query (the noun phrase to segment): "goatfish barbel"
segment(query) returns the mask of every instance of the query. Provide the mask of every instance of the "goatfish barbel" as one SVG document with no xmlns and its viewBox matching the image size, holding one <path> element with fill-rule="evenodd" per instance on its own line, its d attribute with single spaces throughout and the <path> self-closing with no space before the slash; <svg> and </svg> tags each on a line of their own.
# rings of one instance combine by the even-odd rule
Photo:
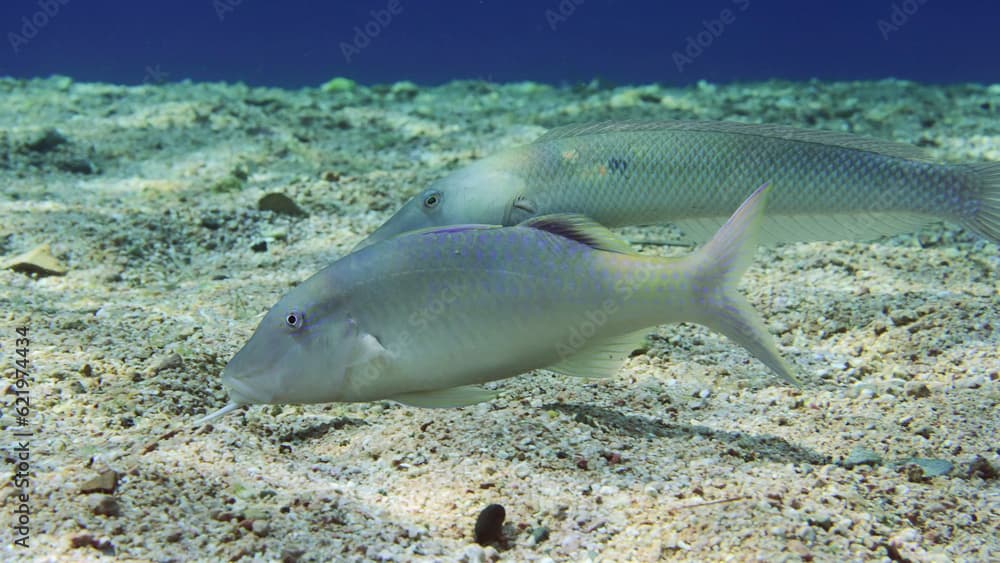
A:
<svg viewBox="0 0 1000 563">
<path fill-rule="evenodd" d="M 513 225 L 535 216 L 556 213 L 580 213 L 608 227 L 673 223 L 694 243 L 709 238 L 744 197 L 737 187 L 753 184 L 766 177 L 776 189 L 762 228 L 762 241 L 773 242 L 850 239 L 867 240 L 909 231 L 936 220 L 953 222 L 1000 243 L 1000 163 L 948 164 L 931 161 L 917 147 L 842 133 L 797 129 L 783 126 L 719 122 L 608 122 L 553 129 L 529 145 L 514 148 L 472 163 L 439 180 L 414 197 L 357 248 L 410 230 L 452 224 L 477 223 Z"/>
<path fill-rule="evenodd" d="M 493 395 L 478 385 L 542 368 L 577 377 L 598 378 L 614 374 L 652 326 L 686 321 L 703 324 L 743 346 L 784 380 L 795 384 L 792 368 L 779 354 L 760 317 L 735 288 L 754 255 L 768 189 L 765 185 L 756 190 L 708 243 L 690 255 L 672 259 L 634 254 L 623 240 L 585 216 L 553 215 L 534 218 L 514 227 L 464 225 L 411 232 L 346 255 L 290 291 L 264 317 L 251 338 L 222 371 L 222 380 L 231 400 L 225 408 L 198 421 L 204 422 L 246 404 L 358 402 L 386 399 L 421 407 L 464 406 L 489 399 Z"/>
</svg>

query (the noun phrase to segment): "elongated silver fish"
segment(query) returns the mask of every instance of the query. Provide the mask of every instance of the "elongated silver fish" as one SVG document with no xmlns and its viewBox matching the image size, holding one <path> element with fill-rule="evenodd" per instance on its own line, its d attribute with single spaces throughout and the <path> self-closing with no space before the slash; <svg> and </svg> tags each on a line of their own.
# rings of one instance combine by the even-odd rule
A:
<svg viewBox="0 0 1000 563">
<path fill-rule="evenodd" d="M 626 243 L 605 228 L 582 216 L 554 215 L 535 218 L 515 227 L 465 225 L 412 232 L 374 245 L 341 258 L 288 293 L 267 313 L 254 334 L 223 370 L 222 378 L 232 403 L 204 421 L 245 404 L 347 402 L 389 399 L 416 406 L 461 406 L 488 399 L 491 395 L 476 385 L 543 368 L 579 377 L 604 377 L 614 374 L 652 325 L 688 321 L 703 324 L 741 344 L 784 380 L 794 382 L 793 369 L 781 358 L 758 315 L 735 288 L 753 256 L 767 193 L 763 185 L 738 209 L 726 225 L 700 250 L 678 259 L 633 254 Z"/>
<path fill-rule="evenodd" d="M 1000 163 L 947 164 L 930 161 L 917 147 L 840 133 L 797 129 L 781 126 L 733 123 L 672 121 L 668 122 L 611 122 L 556 128 L 529 145 L 511 149 L 473 163 L 437 181 L 406 204 L 358 247 L 410 230 L 439 225 L 473 223 L 513 225 L 533 216 L 555 213 L 581 213 L 608 227 L 674 223 L 693 241 L 706 240 L 743 199 L 738 186 L 753 185 L 762 178 L 769 178 L 777 191 L 768 208 L 762 239 L 766 242 L 851 239 L 862 240 L 909 231 L 937 219 L 957 223 L 993 241 L 1000 242 Z"/>
</svg>

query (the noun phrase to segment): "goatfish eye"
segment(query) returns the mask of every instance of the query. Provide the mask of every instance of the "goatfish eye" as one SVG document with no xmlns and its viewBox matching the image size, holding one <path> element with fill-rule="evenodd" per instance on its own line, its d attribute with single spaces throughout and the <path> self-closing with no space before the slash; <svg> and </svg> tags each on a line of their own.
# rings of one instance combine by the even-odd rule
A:
<svg viewBox="0 0 1000 563">
<path fill-rule="evenodd" d="M 423 205 L 425 209 L 433 209 L 439 205 L 442 198 L 442 194 L 438 191 L 431 191 L 424 196 L 423 201 Z"/>
<path fill-rule="evenodd" d="M 285 315 L 285 324 L 288 329 L 293 330 L 298 330 L 305 324 L 305 314 L 301 312 L 292 310 Z"/>
</svg>

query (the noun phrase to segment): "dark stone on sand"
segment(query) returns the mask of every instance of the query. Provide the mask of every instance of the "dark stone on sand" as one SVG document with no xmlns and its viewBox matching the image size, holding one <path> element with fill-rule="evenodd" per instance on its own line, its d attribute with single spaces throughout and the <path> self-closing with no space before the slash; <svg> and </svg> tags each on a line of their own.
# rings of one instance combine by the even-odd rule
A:
<svg viewBox="0 0 1000 563">
<path fill-rule="evenodd" d="M 61 145 L 68 143 L 70 141 L 60 132 L 54 128 L 48 128 L 38 138 L 25 144 L 23 147 L 31 151 L 45 153 L 53 150 Z"/>
<path fill-rule="evenodd" d="M 977 477 L 986 480 L 993 480 L 1000 477 L 1000 471 L 992 465 L 989 461 L 978 455 L 970 462 L 967 474 L 969 478 Z"/>
<path fill-rule="evenodd" d="M 66 274 L 68 270 L 52 255 L 50 247 L 47 243 L 38 246 L 22 254 L 5 261 L 0 267 L 14 271 L 39 277 L 52 276 L 61 276 Z"/>
<path fill-rule="evenodd" d="M 71 548 L 76 549 L 87 547 L 91 547 L 107 555 L 111 556 L 115 555 L 115 547 L 110 541 L 96 538 L 92 535 L 88 534 L 83 534 L 70 538 L 70 544 Z"/>
<path fill-rule="evenodd" d="M 548 528 L 544 526 L 540 526 L 533 529 L 531 535 L 531 539 L 532 543 L 536 545 L 549 538 L 550 532 Z"/>
<path fill-rule="evenodd" d="M 110 517 L 118 517 L 121 513 L 121 508 L 117 501 L 113 496 L 101 494 L 89 497 L 87 502 L 92 513 L 96 515 Z"/>
<path fill-rule="evenodd" d="M 946 475 L 953 470 L 953 464 L 947 460 L 928 458 L 919 458 L 915 457 L 904 460 L 903 464 L 914 465 L 920 468 L 923 473 L 923 477 L 927 478 Z"/>
<path fill-rule="evenodd" d="M 285 195 L 280 193 L 269 193 L 261 198 L 258 203 L 258 208 L 263 211 L 270 211 L 280 214 L 292 216 L 305 216 L 307 215 L 292 199 Z"/>
<path fill-rule="evenodd" d="M 83 174 L 87 175 L 99 173 L 100 169 L 94 162 L 86 158 L 68 157 L 70 158 L 61 159 L 55 162 L 55 167 L 62 171 L 74 174 Z"/>
<path fill-rule="evenodd" d="M 842 466 L 849 469 L 862 465 L 869 465 L 874 466 L 882 463 L 881 457 L 873 451 L 862 447 L 858 447 L 853 449 L 843 461 Z"/>
<path fill-rule="evenodd" d="M 98 493 L 113 494 L 116 490 L 118 475 L 114 470 L 108 470 L 101 473 L 97 476 L 84 483 L 80 488 L 80 492 L 85 494 L 94 493 Z"/>
<path fill-rule="evenodd" d="M 171 352 L 155 359 L 147 371 L 148 374 L 153 375 L 157 374 L 163 371 L 182 367 L 183 363 L 183 359 L 177 352 Z"/>
<path fill-rule="evenodd" d="M 502 540 L 502 529 L 506 514 L 504 507 L 498 504 L 491 504 L 481 511 L 476 521 L 474 533 L 476 543 L 483 546 L 498 543 Z"/>
</svg>

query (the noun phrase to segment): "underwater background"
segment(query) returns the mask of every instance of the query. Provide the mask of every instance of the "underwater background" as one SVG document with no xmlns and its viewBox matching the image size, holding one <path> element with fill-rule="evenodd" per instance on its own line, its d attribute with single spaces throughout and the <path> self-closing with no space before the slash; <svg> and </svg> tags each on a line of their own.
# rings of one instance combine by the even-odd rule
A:
<svg viewBox="0 0 1000 563">
<path fill-rule="evenodd" d="M 613 377 L 587 381 L 541 370 L 487 385 L 497 398 L 465 408 L 417 409 L 390 402 L 252 406 L 194 429 L 191 423 L 229 401 L 219 375 L 281 295 L 350 251 L 428 185 L 490 155 L 531 143 L 553 128 L 589 120 L 732 120 L 838 132 L 919 146 L 932 161 L 954 163 L 1000 163 L 1000 2 L 927 0 L 499 1 L 13 0 L 0 3 L 0 383 L 0 561 L 81 561 L 998 561 L 1000 508 L 1000 255 L 996 243 L 954 224 L 939 223 L 881 240 L 763 244 L 740 286 L 803 383 L 785 386 L 733 341 L 696 324 L 659 326 Z M 657 245 L 675 231 L 630 227 L 622 232 L 643 254 L 678 257 L 691 249 Z"/>
<path fill-rule="evenodd" d="M 132 3 L 103 0 L 17 0 L 0 5 L 0 16 L 7 43 L 0 56 L 0 74 L 23 77 L 67 74 L 79 80 L 134 84 L 146 81 L 221 81 L 294 88 L 320 84 L 332 76 L 347 76 L 366 84 L 405 80 L 431 85 L 464 78 L 500 82 L 531 80 L 554 84 L 587 82 L 597 77 L 612 84 L 637 83 L 689 84 L 701 79 L 717 82 L 777 79 L 863 80 L 893 77 L 931 83 L 992 82 L 997 79 L 1000 36 L 996 31 L 1000 5 L 986 0 L 923 0 L 869 1 L 716 0 L 708 2 L 597 0 L 427 0 L 328 2 L 317 0 L 270 2 L 259 0 L 191 0 Z"/>
</svg>

